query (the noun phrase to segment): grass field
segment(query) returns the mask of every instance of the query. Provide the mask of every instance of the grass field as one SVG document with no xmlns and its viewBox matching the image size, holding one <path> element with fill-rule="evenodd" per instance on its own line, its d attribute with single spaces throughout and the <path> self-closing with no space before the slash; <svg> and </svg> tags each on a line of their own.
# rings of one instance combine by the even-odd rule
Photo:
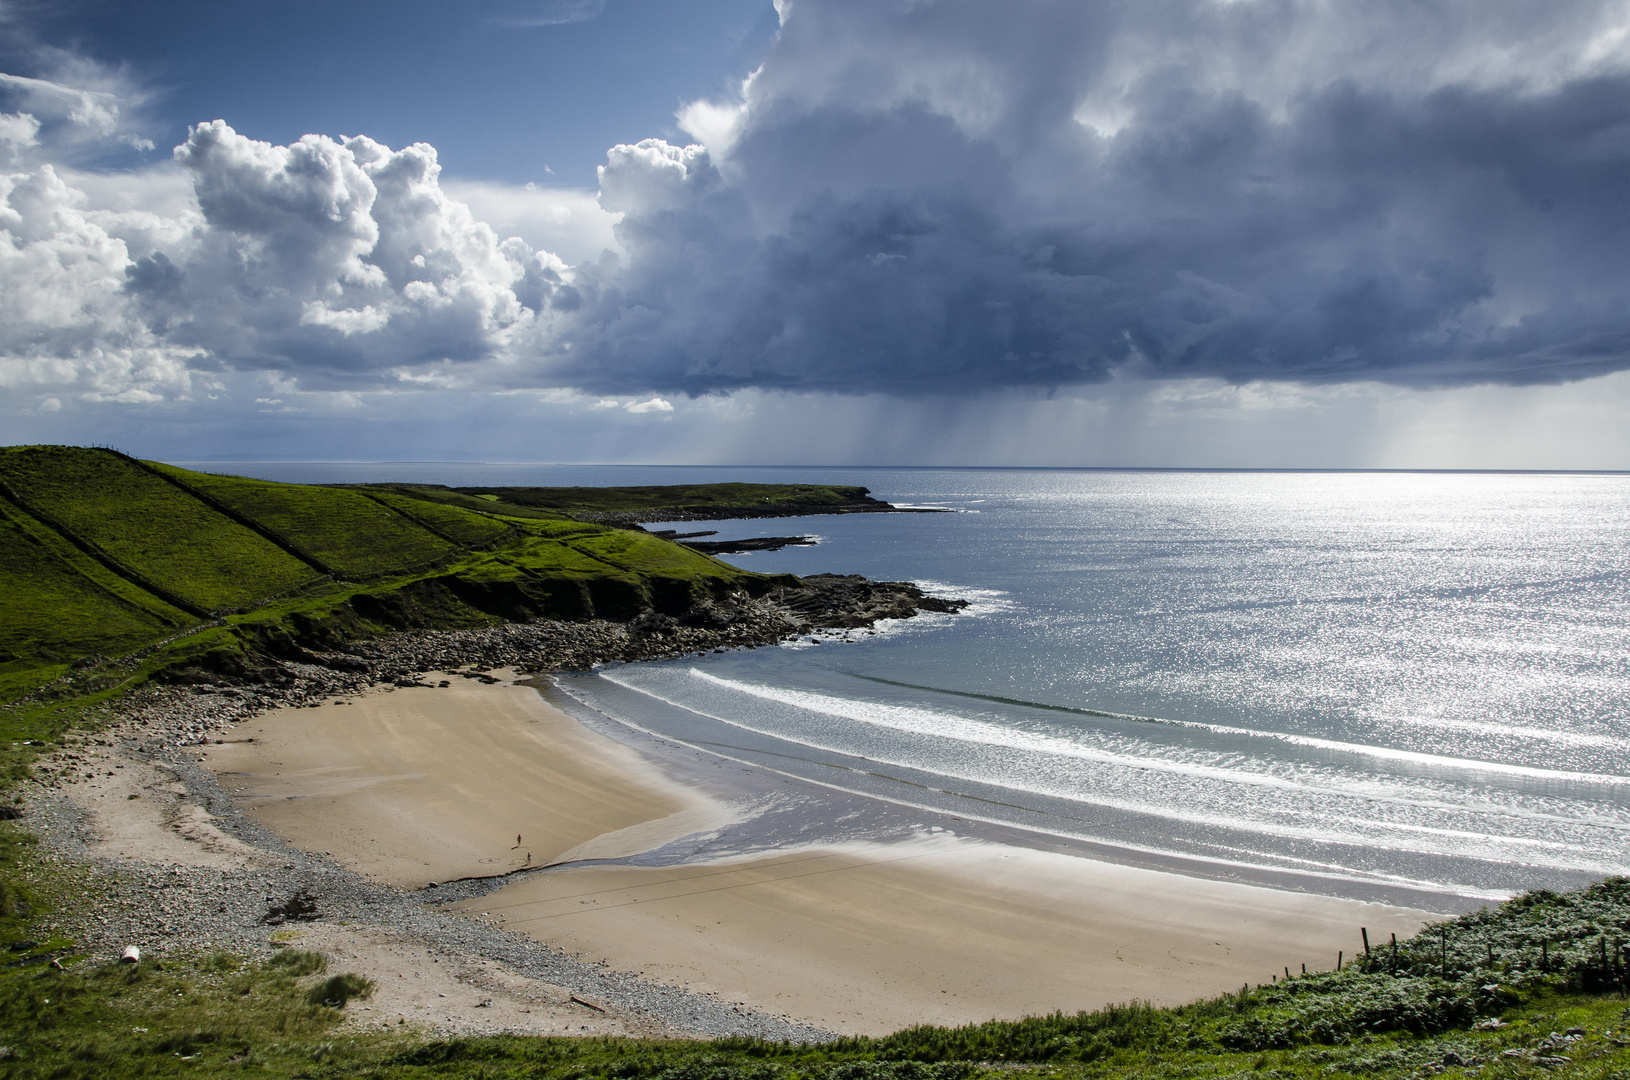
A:
<svg viewBox="0 0 1630 1080">
<path fill-rule="evenodd" d="M 67 663 L 86 655 L 119 653 L 196 622 L 193 617 L 168 605 L 111 572 L 26 515 L 7 500 L 0 498 L 0 580 L 5 580 L 4 618 L 0 620 L 0 670 L 37 659 Z"/>
<path fill-rule="evenodd" d="M 777 513 L 792 510 L 815 513 L 869 503 L 866 488 L 851 486 L 783 484 L 718 483 L 714 484 L 617 487 L 468 487 L 453 489 L 459 494 L 530 509 L 565 514 L 637 513 L 644 517 L 653 512 L 695 513 L 724 517 Z"/>
<path fill-rule="evenodd" d="M 367 497 L 371 497 L 423 524 L 456 544 L 471 547 L 498 544 L 515 535 L 515 528 L 484 513 L 470 513 L 460 508 L 420 499 L 414 499 L 387 491 L 367 492 Z"/>
<path fill-rule="evenodd" d="M 422 501 L 519 518 L 547 519 L 569 516 L 593 519 L 651 521 L 691 517 L 715 518 L 777 516 L 798 513 L 820 514 L 879 508 L 885 505 L 869 498 L 865 487 L 828 485 L 732 483 L 591 488 L 585 487 L 471 487 L 461 488 L 396 483 L 342 486 L 379 493 L 386 492 Z"/>
<path fill-rule="evenodd" d="M 458 550 L 459 545 L 442 538 L 412 518 L 358 492 L 326 487 L 290 485 L 230 476 L 198 473 L 167 466 L 157 466 L 162 472 L 228 506 L 233 511 L 270 530 L 341 575 L 368 576 L 404 571 L 442 559 Z"/>
<path fill-rule="evenodd" d="M 241 609 L 313 581 L 322 575 L 300 560 L 160 478 L 135 467 L 116 454 L 59 447 L 27 447 L 0 449 L 0 478 L 25 500 L 25 509 L 47 515 L 145 581 L 152 582 L 205 611 Z"/>
<path fill-rule="evenodd" d="M 462 493 L 453 489 L 434 485 L 418 485 L 402 483 L 334 485 L 339 488 L 365 491 L 374 495 L 389 496 L 438 506 L 452 510 L 466 510 L 485 515 L 498 515 L 509 520 L 553 522 L 563 518 L 562 512 L 554 510 L 543 510 L 502 502 L 496 496 L 484 497 Z"/>
</svg>

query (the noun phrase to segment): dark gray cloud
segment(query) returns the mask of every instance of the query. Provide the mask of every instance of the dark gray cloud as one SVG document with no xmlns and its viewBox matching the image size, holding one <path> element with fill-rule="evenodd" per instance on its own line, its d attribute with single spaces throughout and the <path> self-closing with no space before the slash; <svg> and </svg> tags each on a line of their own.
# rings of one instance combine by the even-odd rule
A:
<svg viewBox="0 0 1630 1080">
<path fill-rule="evenodd" d="M 655 152 L 612 154 L 601 201 L 627 213 L 618 234 L 631 256 L 625 267 L 581 282 L 591 300 L 566 328 L 576 348 L 557 374 L 582 385 L 704 392 L 749 386 L 914 393 L 1094 381 L 1127 364 L 1146 376 L 1438 384 L 1564 382 L 1630 366 L 1630 79 L 1614 10 L 1600 4 L 1375 5 L 1360 13 L 1301 3 L 1013 4 L 794 2 L 777 46 L 735 114 L 713 119 L 710 154 L 689 156 L 683 176 Z M 643 168 L 656 196 L 623 176 Z"/>
</svg>

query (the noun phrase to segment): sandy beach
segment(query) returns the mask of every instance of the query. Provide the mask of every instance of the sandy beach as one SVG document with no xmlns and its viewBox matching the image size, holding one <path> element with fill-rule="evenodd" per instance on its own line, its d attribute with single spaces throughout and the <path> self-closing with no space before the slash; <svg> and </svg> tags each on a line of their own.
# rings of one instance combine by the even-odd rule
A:
<svg viewBox="0 0 1630 1080">
<path fill-rule="evenodd" d="M 328 854 L 347 867 L 388 884 L 411 888 L 468 877 L 491 876 L 565 860 L 615 857 L 648 849 L 677 836 L 717 827 L 730 819 L 730 809 L 674 783 L 628 748 L 593 733 L 548 704 L 534 689 L 505 680 L 493 685 L 444 673 L 431 673 L 427 687 L 377 689 L 317 707 L 276 709 L 241 727 L 236 740 L 209 748 L 205 761 L 240 805 L 273 831 L 306 850 Z"/>
<path fill-rule="evenodd" d="M 1413 934 L 1429 916 L 1424 912 L 1221 882 L 940 835 L 898 844 L 846 844 L 736 862 L 667 868 L 584 868 L 537 876 L 459 906 L 489 915 L 503 926 L 674 985 L 682 985 L 845 1033 L 882 1034 L 917 1023 L 956 1024 L 1096 1007 L 1136 999 L 1172 1005 L 1269 979 L 1285 969 L 1334 967 L 1338 949 L 1354 954 L 1362 924 L 1372 933 Z"/>
<path fill-rule="evenodd" d="M 456 906 L 470 915 L 622 970 L 846 1033 L 882 1033 L 915 1023 L 960 1023 L 1143 999 L 1171 1005 L 1293 970 L 1327 968 L 1358 948 L 1360 925 L 1375 935 L 1414 933 L 1429 912 L 1197 878 L 971 839 L 931 828 L 904 842 L 815 844 L 728 860 L 656 867 L 625 865 L 557 866 Z M 725 827 L 745 811 L 689 786 L 632 747 L 582 726 L 528 686 L 432 674 L 423 681 L 447 687 L 380 688 L 323 706 L 272 711 L 239 728 L 239 741 L 210 747 L 206 761 L 245 810 L 289 841 L 380 880 L 410 887 L 555 863 L 626 858 L 680 837 Z"/>
</svg>

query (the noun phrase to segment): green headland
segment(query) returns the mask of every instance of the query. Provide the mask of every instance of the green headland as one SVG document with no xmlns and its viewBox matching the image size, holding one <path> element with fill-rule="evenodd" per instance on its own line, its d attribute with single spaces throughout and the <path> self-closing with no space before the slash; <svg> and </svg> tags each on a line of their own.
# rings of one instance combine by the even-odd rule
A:
<svg viewBox="0 0 1630 1080">
<path fill-rule="evenodd" d="M 631 619 L 647 611 L 677 615 L 732 593 L 763 594 L 791 579 L 751 573 L 646 533 L 576 519 L 573 510 L 642 512 L 659 505 L 730 516 L 764 506 L 876 504 L 857 488 L 739 485 L 693 486 L 664 494 L 663 489 L 504 489 L 502 494 L 410 485 L 330 487 L 277 483 L 190 471 L 101 449 L 43 446 L 0 448 L 0 700 L 10 700 L 60 678 L 76 664 L 148 650 L 129 678 L 137 680 L 194 663 L 226 672 L 279 640 L 336 640 L 416 628 L 456 628 L 528 619 Z"/>
</svg>

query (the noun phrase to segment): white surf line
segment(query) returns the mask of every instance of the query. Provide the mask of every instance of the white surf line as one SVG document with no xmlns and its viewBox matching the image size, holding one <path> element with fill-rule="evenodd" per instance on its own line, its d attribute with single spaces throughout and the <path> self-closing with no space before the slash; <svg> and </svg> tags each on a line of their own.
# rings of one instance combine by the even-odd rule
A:
<svg viewBox="0 0 1630 1080">
<path fill-rule="evenodd" d="M 1155 771 L 1184 776 L 1196 776 L 1228 784 L 1242 784 L 1287 791 L 1406 806 L 1437 811 L 1502 817 L 1616 831 L 1630 831 L 1630 822 L 1585 819 L 1508 806 L 1474 806 L 1418 796 L 1412 797 L 1332 784 L 1312 784 L 1275 775 L 1148 757 L 1136 757 L 1083 747 L 1052 736 L 1034 734 L 918 708 L 852 700 L 804 691 L 787 690 L 727 680 L 691 667 L 690 675 L 734 692 L 849 721 L 902 732 L 1079 760 L 1115 767 Z M 796 742 L 783 734 L 751 728 L 759 733 Z M 603 676 L 620 685 L 641 689 L 609 676 Z M 849 752 L 830 747 L 822 747 L 833 752 Z M 858 715 L 861 706 L 871 715 Z M 904 763 L 894 763 L 902 767 L 919 767 Z M 885 717 L 893 717 L 900 722 L 890 723 Z"/>
<path fill-rule="evenodd" d="M 1579 844 L 1486 833 L 1474 833 L 1349 817 L 1337 819 L 1351 826 L 1368 826 L 1373 832 L 1323 832 L 1261 820 L 1210 814 L 1187 814 L 1177 818 L 1169 807 L 1100 797 L 1084 801 L 1076 791 L 1046 789 L 1010 782 L 1000 782 L 947 769 L 927 768 L 920 764 L 865 754 L 807 739 L 799 739 L 713 714 L 693 705 L 680 703 L 655 692 L 623 682 L 602 672 L 601 678 L 676 708 L 738 729 L 773 738 L 786 743 L 962 781 L 1055 798 L 1087 806 L 1223 828 L 1249 835 L 1260 835 L 1385 850 L 1404 854 L 1446 856 L 1505 862 L 1511 861 L 1496 850 L 1483 853 L 1405 846 L 1390 841 L 1389 835 L 1405 831 L 1457 839 L 1482 839 L 1495 848 L 1504 843 L 1578 854 Z M 1594 860 L 1588 863 L 1530 859 L 1525 865 L 1605 874 L 1623 872 L 1623 866 Z M 967 798 L 966 794 L 947 790 L 948 795 Z M 1570 824 L 1588 824 L 1566 819 L 1562 820 Z"/>
<path fill-rule="evenodd" d="M 1186 861 L 1227 868 L 1243 868 L 1267 873 L 1296 875 L 1313 879 L 1410 888 L 1422 892 L 1475 899 L 1504 900 L 1516 895 L 1510 890 L 1487 889 L 1453 882 L 1437 882 L 1378 872 L 1364 872 L 1287 855 L 1270 857 L 1283 859 L 1287 865 L 1251 862 L 1169 850 L 1084 834 L 1046 830 L 972 812 L 959 808 L 957 816 L 969 821 L 1045 835 L 1057 835 L 1114 849 L 1170 860 Z M 728 754 L 713 745 L 700 744 L 648 728 L 626 717 L 605 713 L 573 689 L 556 683 L 557 688 L 594 712 L 645 735 L 758 770 L 843 793 L 873 799 L 939 816 L 948 814 L 947 809 L 893 796 L 883 796 L 781 769 L 761 762 Z M 742 726 L 644 690 L 615 681 L 617 685 L 678 708 L 737 728 Z M 1156 871 L 1186 876 L 1181 870 L 1152 868 Z M 1253 886 L 1278 891 L 1292 891 L 1269 885 Z M 967 798 L 956 792 L 944 791 L 950 797 Z M 1305 869 L 1309 867 L 1335 867 L 1335 869 Z"/>
<path fill-rule="evenodd" d="M 1516 776 L 1534 779 L 1604 786 L 1630 786 L 1630 776 L 1576 772 L 1444 756 L 1393 748 L 1343 742 L 1311 736 L 1272 732 L 1207 723 L 1085 709 L 1069 711 L 1109 718 L 1181 727 L 1234 736 L 1269 740 L 1317 749 L 1382 759 L 1399 760 L 1438 768 Z M 911 707 L 858 701 L 800 691 L 783 691 L 755 684 L 733 682 L 692 668 L 697 676 L 717 682 L 732 689 L 818 712 L 846 716 L 830 709 L 808 706 L 776 695 L 782 694 L 805 695 L 834 702 L 863 704 L 881 709 L 906 711 Z M 932 716 L 951 715 L 911 709 Z M 967 724 L 982 723 L 952 718 Z M 1024 703 L 1014 700 L 1012 704 L 1024 707 Z M 1042 710 L 1056 707 L 1037 705 Z"/>
</svg>

